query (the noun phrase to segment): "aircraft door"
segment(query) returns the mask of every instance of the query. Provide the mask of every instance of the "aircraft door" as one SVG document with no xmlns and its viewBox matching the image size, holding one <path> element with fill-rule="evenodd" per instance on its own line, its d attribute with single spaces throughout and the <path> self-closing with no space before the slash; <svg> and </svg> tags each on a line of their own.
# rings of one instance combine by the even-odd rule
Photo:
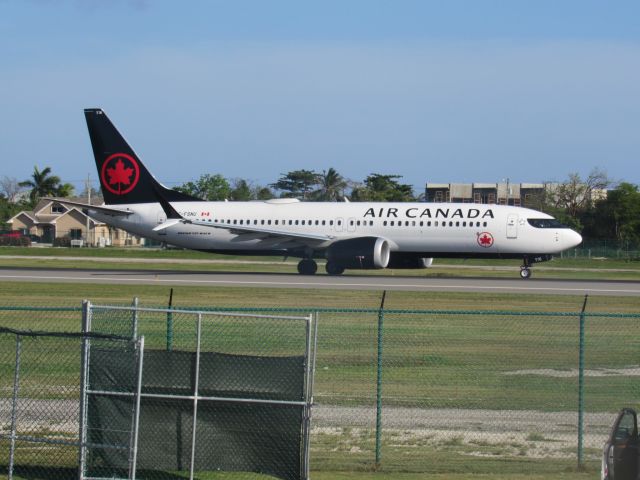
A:
<svg viewBox="0 0 640 480">
<path fill-rule="evenodd" d="M 513 239 L 517 238 L 518 232 L 518 214 L 509 214 L 507 218 L 506 237 Z"/>
<path fill-rule="evenodd" d="M 343 225 L 344 221 L 343 218 L 336 218 L 334 228 L 336 232 L 342 232 L 344 227 Z"/>
<path fill-rule="evenodd" d="M 355 226 L 356 224 L 356 219 L 354 218 L 349 218 L 347 222 L 347 231 L 350 232 L 354 232 L 356 228 Z"/>
</svg>

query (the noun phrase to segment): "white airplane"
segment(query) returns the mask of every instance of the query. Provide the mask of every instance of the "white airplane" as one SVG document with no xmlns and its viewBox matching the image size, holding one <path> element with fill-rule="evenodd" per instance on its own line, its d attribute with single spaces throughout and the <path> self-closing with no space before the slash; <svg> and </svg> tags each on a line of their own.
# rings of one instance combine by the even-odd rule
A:
<svg viewBox="0 0 640 480">
<path fill-rule="evenodd" d="M 581 244 L 581 236 L 545 213 L 520 207 L 462 203 L 445 203 L 301 202 L 295 198 L 244 202 L 219 202 L 205 201 L 165 187 L 155 179 L 101 109 L 85 109 L 85 115 L 105 202 L 102 207 L 61 200 L 68 205 L 82 208 L 91 217 L 134 234 L 188 249 L 229 254 L 289 256 L 299 258 L 298 269 L 299 274 L 315 274 L 317 270 L 316 258 L 326 258 L 326 272 L 331 275 L 340 275 L 345 269 L 428 268 L 434 258 L 523 258 L 520 275 L 524 280 L 531 276 L 530 265 L 551 259 L 552 255 Z"/>
</svg>

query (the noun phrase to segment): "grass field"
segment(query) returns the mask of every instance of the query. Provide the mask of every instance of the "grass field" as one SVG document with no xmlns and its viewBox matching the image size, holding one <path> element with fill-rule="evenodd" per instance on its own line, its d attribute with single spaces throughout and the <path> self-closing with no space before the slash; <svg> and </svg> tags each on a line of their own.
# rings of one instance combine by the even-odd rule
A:
<svg viewBox="0 0 640 480">
<path fill-rule="evenodd" d="M 373 464 L 373 409 L 375 404 L 377 313 L 322 312 L 320 316 L 319 345 L 315 392 L 320 415 L 322 406 L 337 406 L 343 414 L 338 420 L 320 416 L 312 440 L 312 478 L 321 479 L 477 480 L 486 478 L 524 480 L 555 478 L 575 480 L 597 477 L 599 448 L 606 428 L 595 422 L 586 446 L 587 472 L 575 471 L 575 413 L 577 401 L 577 376 L 571 372 L 577 367 L 578 316 L 521 315 L 517 312 L 579 312 L 582 296 L 451 293 L 388 292 L 385 307 L 390 310 L 511 310 L 510 315 L 410 314 L 385 314 L 383 377 L 384 430 L 382 466 L 377 470 Z M 595 375 L 602 370 L 640 366 L 639 318 L 588 317 L 586 368 L 592 373 L 586 377 L 587 413 L 612 412 L 624 404 L 640 407 L 639 377 L 626 374 Z M 216 307 L 376 309 L 380 301 L 380 292 L 214 287 L 179 287 L 174 289 L 174 307 Z M 83 298 L 106 304 L 129 304 L 134 294 L 143 305 L 163 306 L 168 302 L 169 287 L 77 284 L 18 283 L 0 282 L 0 305 L 79 306 Z M 0 311 L 0 325 L 24 329 L 78 331 L 78 312 L 57 312 L 37 320 L 22 312 Z M 483 409 L 494 410 L 496 418 L 511 412 L 504 422 L 471 422 L 461 429 L 451 426 L 452 434 L 442 435 L 440 426 L 422 425 L 421 410 L 454 410 L 461 416 Z M 597 297 L 589 298 L 588 313 L 640 313 L 640 300 L 633 297 Z M 142 332 L 156 348 L 162 348 L 166 339 L 164 319 L 159 317 L 142 326 Z M 528 417 L 528 427 L 516 432 L 509 423 L 533 410 L 541 414 L 540 421 Z M 224 479 L 255 478 L 250 476 L 203 474 L 198 479 Z M 69 375 L 73 372 L 56 371 L 56 375 Z"/>
<path fill-rule="evenodd" d="M 169 250 L 130 248 L 109 248 L 95 249 L 0 247 L 0 267 L 73 268 L 112 269 L 131 269 L 222 272 L 296 273 L 297 259 L 285 260 L 279 257 L 243 257 L 211 254 L 184 250 Z M 533 266 L 536 278 L 562 278 L 608 280 L 640 280 L 640 260 L 560 258 Z M 472 260 L 436 259 L 432 268 L 421 270 L 395 270 L 391 269 L 366 271 L 367 275 L 389 275 L 434 277 L 473 276 L 512 278 L 517 276 L 521 262 L 517 260 Z M 346 270 L 347 275 L 362 274 L 357 270 Z M 319 272 L 324 272 L 323 262 L 320 261 Z"/>
</svg>

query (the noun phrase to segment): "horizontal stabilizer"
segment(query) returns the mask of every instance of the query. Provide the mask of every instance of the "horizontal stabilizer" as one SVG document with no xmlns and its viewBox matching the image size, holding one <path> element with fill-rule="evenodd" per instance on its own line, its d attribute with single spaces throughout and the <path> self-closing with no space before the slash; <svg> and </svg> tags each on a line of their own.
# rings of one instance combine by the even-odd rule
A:
<svg viewBox="0 0 640 480">
<path fill-rule="evenodd" d="M 126 216 L 130 215 L 134 213 L 133 211 L 127 209 L 123 209 L 110 206 L 100 205 L 101 206 L 78 202 L 55 198 L 43 198 L 46 200 L 52 201 L 60 204 L 74 208 L 79 208 L 83 210 L 91 210 L 110 215 L 117 216 Z"/>
<path fill-rule="evenodd" d="M 153 229 L 154 232 L 158 232 L 166 229 L 178 224 L 183 223 L 189 223 L 181 219 L 168 219 L 168 220 L 160 224 L 154 228 Z"/>
</svg>

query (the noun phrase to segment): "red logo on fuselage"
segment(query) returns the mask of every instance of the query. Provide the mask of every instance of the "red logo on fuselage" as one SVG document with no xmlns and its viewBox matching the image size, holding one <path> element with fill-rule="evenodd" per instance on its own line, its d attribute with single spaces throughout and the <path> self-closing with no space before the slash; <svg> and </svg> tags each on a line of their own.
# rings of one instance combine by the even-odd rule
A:
<svg viewBox="0 0 640 480">
<path fill-rule="evenodd" d="M 481 232 L 483 233 L 478 234 L 477 239 L 478 244 L 482 247 L 487 248 L 491 247 L 492 246 L 494 242 L 494 238 L 493 237 L 490 233 L 486 232 Z"/>
<path fill-rule="evenodd" d="M 100 174 L 101 182 L 102 186 L 115 195 L 123 195 L 132 191 L 139 181 L 140 171 L 137 161 L 130 155 L 123 153 L 117 153 L 109 156 L 104 162 Z"/>
</svg>

